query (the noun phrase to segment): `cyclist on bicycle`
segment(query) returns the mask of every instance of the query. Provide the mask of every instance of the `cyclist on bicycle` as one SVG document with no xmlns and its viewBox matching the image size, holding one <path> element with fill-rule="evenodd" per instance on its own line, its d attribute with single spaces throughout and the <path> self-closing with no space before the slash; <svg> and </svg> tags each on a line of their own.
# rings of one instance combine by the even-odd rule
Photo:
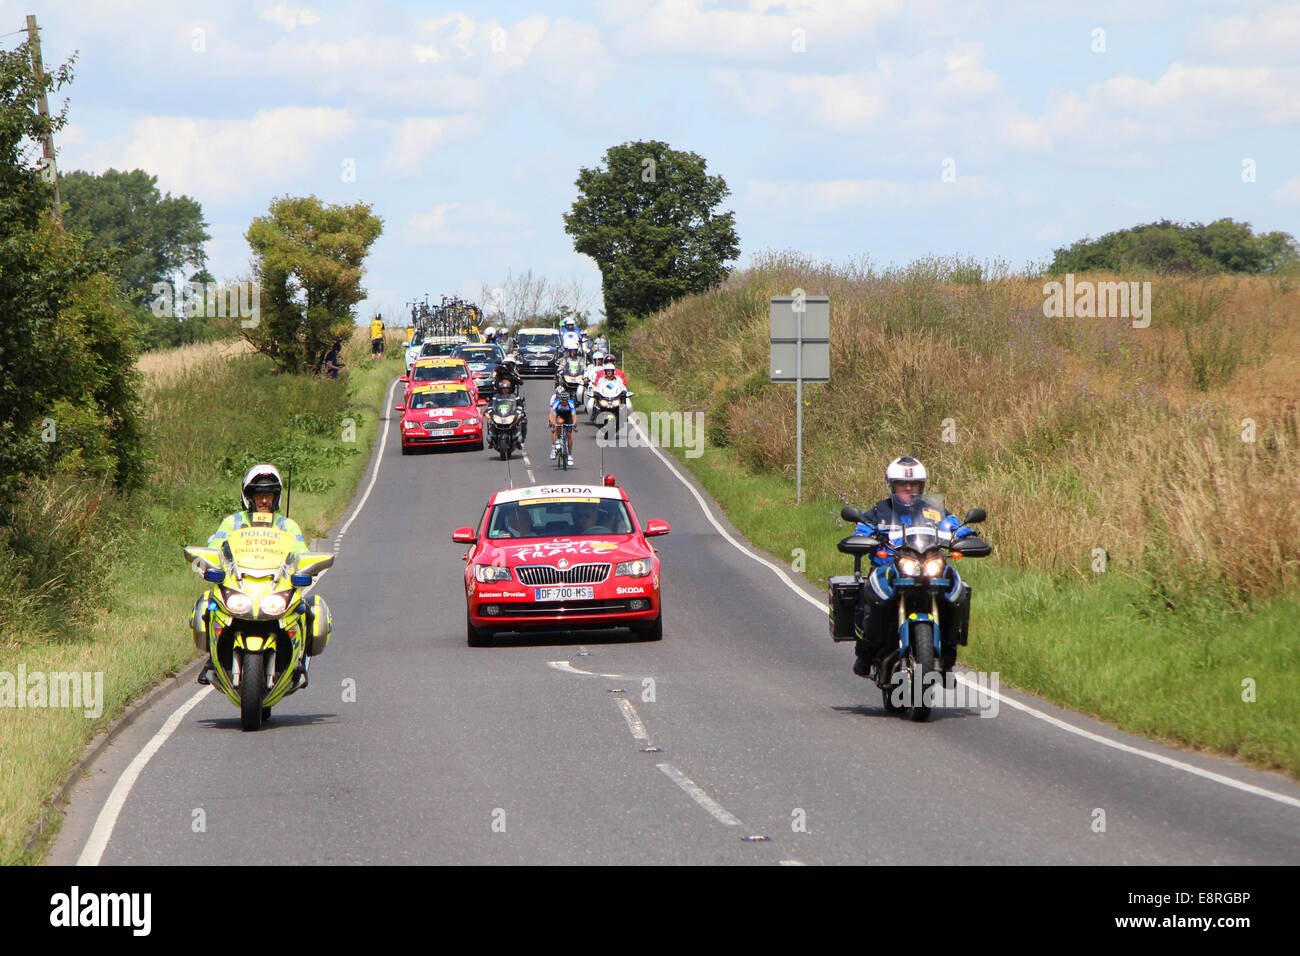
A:
<svg viewBox="0 0 1300 956">
<path fill-rule="evenodd" d="M 567 466 L 572 467 L 574 462 L 572 452 L 573 433 L 576 409 L 567 389 L 562 385 L 558 385 L 550 405 L 550 422 L 552 426 L 553 442 L 551 457 L 555 458 L 562 450 L 562 435 L 567 430 Z"/>
</svg>

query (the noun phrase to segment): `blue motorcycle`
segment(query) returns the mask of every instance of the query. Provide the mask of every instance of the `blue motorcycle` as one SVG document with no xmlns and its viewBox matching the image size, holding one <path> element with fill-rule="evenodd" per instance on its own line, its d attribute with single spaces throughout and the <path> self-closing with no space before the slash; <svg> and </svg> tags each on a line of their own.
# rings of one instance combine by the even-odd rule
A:
<svg viewBox="0 0 1300 956">
<path fill-rule="evenodd" d="M 911 506 L 895 510 L 894 523 L 877 527 L 867 525 L 860 510 L 848 506 L 841 511 L 842 519 L 857 524 L 856 533 L 839 541 L 838 550 L 854 557 L 854 575 L 830 578 L 831 635 L 837 640 L 852 640 L 860 603 L 866 600 L 870 615 L 890 614 L 897 608 L 897 642 L 875 664 L 869 676 L 880 687 L 887 712 L 904 711 L 912 721 L 927 721 L 948 676 L 936 663 L 940 659 L 942 626 L 940 610 L 963 585 L 951 564 L 954 560 L 988 556 L 993 549 L 965 526 L 985 521 L 986 512 L 979 508 L 971 509 L 961 523 L 931 502 L 919 497 Z M 955 643 L 964 645 L 967 619 L 946 622 L 956 635 Z M 862 575 L 862 560 L 869 556 L 873 566 L 867 577 Z"/>
</svg>

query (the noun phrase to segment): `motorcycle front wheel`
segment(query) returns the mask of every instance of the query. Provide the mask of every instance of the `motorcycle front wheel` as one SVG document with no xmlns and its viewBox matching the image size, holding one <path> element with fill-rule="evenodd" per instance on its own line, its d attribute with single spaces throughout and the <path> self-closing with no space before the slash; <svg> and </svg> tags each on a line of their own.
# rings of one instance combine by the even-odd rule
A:
<svg viewBox="0 0 1300 956">
<path fill-rule="evenodd" d="M 268 671 L 274 662 L 274 656 L 257 652 L 243 652 L 243 658 L 240 673 L 241 730 L 246 731 L 256 731 L 260 728 L 269 708 L 263 708 L 263 702 L 266 692 L 268 680 Z"/>
<path fill-rule="evenodd" d="M 913 722 L 927 722 L 931 715 L 931 707 L 925 703 L 936 691 L 938 673 L 935 663 L 933 640 L 933 624 L 929 622 L 919 622 L 911 626 L 910 651 L 913 664 L 911 698 L 908 702 L 907 715 Z"/>
</svg>

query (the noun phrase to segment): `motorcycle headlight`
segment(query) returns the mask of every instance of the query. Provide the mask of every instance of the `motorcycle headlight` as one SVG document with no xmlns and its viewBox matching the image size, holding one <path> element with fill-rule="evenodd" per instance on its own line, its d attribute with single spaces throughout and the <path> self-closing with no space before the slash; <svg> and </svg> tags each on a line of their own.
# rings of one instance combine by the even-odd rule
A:
<svg viewBox="0 0 1300 956">
<path fill-rule="evenodd" d="M 922 569 L 924 576 L 932 578 L 940 576 L 943 572 L 945 562 L 942 557 L 934 557 L 925 561 Z"/>
<path fill-rule="evenodd" d="M 512 424 L 514 421 L 516 416 L 512 414 L 507 416 L 499 416 L 497 421 L 501 424 Z"/>
<path fill-rule="evenodd" d="M 239 615 L 247 614 L 252 611 L 253 603 L 253 599 L 249 595 L 236 591 L 226 591 L 224 598 L 224 602 L 227 608 L 232 614 Z"/>
<path fill-rule="evenodd" d="M 615 567 L 615 576 L 641 577 L 648 576 L 651 572 L 651 563 L 649 559 L 644 558 L 620 563 Z"/>
<path fill-rule="evenodd" d="M 921 565 L 920 561 L 912 557 L 903 556 L 898 559 L 898 566 L 900 571 L 907 577 L 916 577 L 920 575 Z"/>
<path fill-rule="evenodd" d="M 476 565 L 474 567 L 474 572 L 476 580 L 480 582 L 509 581 L 512 579 L 511 571 L 508 567 L 488 565 Z"/>
<path fill-rule="evenodd" d="M 271 616 L 278 616 L 282 614 L 287 606 L 287 596 L 282 593 L 273 593 L 263 597 L 259 604 L 259 613 Z"/>
</svg>

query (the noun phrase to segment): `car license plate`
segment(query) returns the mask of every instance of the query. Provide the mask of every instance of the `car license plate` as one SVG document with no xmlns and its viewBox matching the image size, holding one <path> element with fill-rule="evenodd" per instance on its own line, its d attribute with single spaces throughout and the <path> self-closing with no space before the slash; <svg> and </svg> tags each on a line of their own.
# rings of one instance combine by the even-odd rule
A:
<svg viewBox="0 0 1300 956">
<path fill-rule="evenodd" d="M 594 587 L 584 587 L 566 586 L 560 587 L 536 588 L 536 602 L 576 600 L 594 600 Z"/>
</svg>

